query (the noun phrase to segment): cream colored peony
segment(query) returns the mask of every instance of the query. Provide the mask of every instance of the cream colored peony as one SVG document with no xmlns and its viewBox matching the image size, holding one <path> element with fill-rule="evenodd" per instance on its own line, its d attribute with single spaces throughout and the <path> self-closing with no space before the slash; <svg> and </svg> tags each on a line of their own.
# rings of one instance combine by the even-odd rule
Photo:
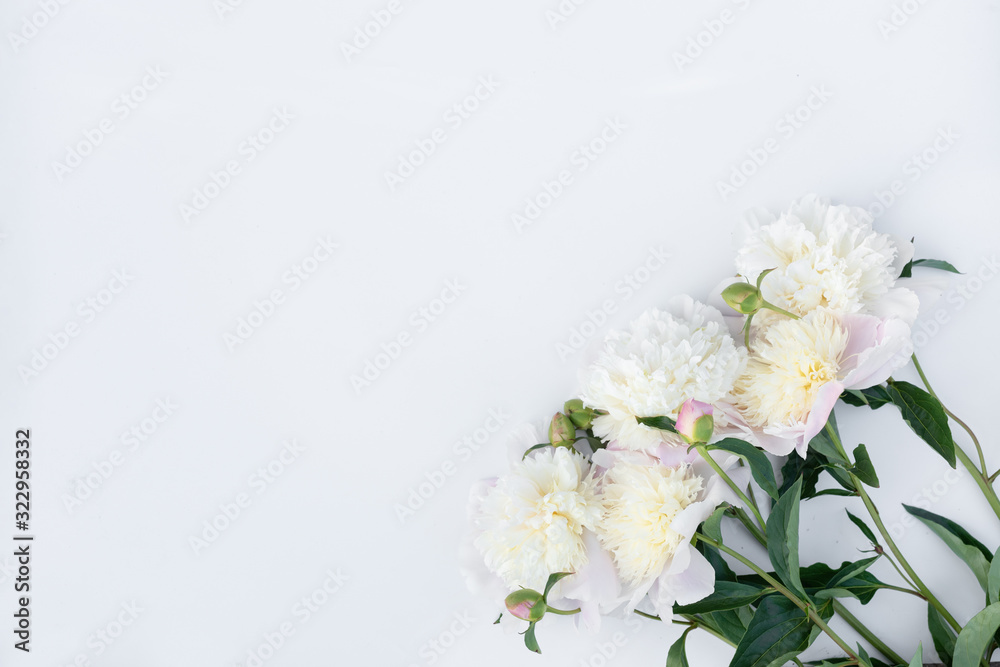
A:
<svg viewBox="0 0 1000 667">
<path fill-rule="evenodd" d="M 593 420 L 594 433 L 605 440 L 617 441 L 619 447 L 634 450 L 649 450 L 661 444 L 682 445 L 683 441 L 673 434 L 639 424 L 635 417 L 669 416 L 675 419 L 682 404 L 691 398 L 713 405 L 725 399 L 746 365 L 746 352 L 735 344 L 719 311 L 685 296 L 672 299 L 666 311 L 649 309 L 631 324 L 629 330 L 609 333 L 603 352 L 595 364 L 581 373 L 581 398 L 587 406 L 608 412 Z"/>
<path fill-rule="evenodd" d="M 669 624 L 674 603 L 691 604 L 712 593 L 715 583 L 714 568 L 692 544 L 692 539 L 698 528 L 722 502 L 739 503 L 725 483 L 698 454 L 679 447 L 660 447 L 658 456 L 634 451 L 608 449 L 594 452 L 594 465 L 605 473 L 598 478 L 602 510 L 597 529 L 599 541 L 611 555 L 615 572 L 622 585 L 621 596 L 606 606 L 611 607 L 624 603 L 627 614 L 645 599 Z M 716 463 L 741 487 L 750 479 L 746 469 L 736 467 L 738 457 L 713 451 Z"/>
<path fill-rule="evenodd" d="M 793 203 L 786 212 L 777 217 L 762 209 L 754 209 L 749 214 L 742 244 L 735 261 L 738 273 L 754 283 L 764 270 L 775 269 L 763 279 L 761 290 L 766 300 L 801 317 L 818 308 L 826 308 L 840 314 L 857 313 L 899 318 L 912 325 L 918 313 L 919 301 L 915 292 L 895 284 L 902 268 L 913 256 L 913 243 L 874 231 L 870 214 L 862 208 L 830 205 L 829 200 L 811 194 Z M 762 326 L 774 321 L 780 316 L 764 311 L 754 324 Z"/>
<path fill-rule="evenodd" d="M 679 513 L 696 501 L 703 488 L 703 479 L 692 472 L 690 465 L 682 464 L 675 468 L 619 463 L 605 475 L 601 498 L 603 511 L 598 531 L 601 542 L 612 554 L 622 580 L 627 584 L 634 586 L 661 573 L 682 542 L 691 538 L 676 532 L 672 523 Z"/>
<path fill-rule="evenodd" d="M 885 320 L 865 315 L 840 316 L 821 308 L 798 320 L 782 317 L 761 330 L 753 345 L 752 352 L 744 374 L 736 381 L 734 407 L 738 413 L 731 421 L 745 420 L 752 439 L 773 454 L 788 455 L 793 449 L 804 457 L 809 442 L 825 425 L 835 402 L 845 389 L 864 389 L 883 382 L 897 369 L 907 364 L 913 350 L 909 326 L 899 318 Z"/>
<path fill-rule="evenodd" d="M 563 448 L 541 450 L 513 466 L 511 472 L 498 478 L 495 484 L 485 492 L 473 517 L 474 527 L 478 534 L 473 543 L 491 572 L 500 577 L 510 590 L 520 587 L 542 590 L 550 573 L 575 572 L 588 562 L 584 539 L 584 529 L 594 529 L 600 515 L 600 506 L 596 501 L 593 480 L 588 477 L 589 465 L 581 455 Z"/>
</svg>

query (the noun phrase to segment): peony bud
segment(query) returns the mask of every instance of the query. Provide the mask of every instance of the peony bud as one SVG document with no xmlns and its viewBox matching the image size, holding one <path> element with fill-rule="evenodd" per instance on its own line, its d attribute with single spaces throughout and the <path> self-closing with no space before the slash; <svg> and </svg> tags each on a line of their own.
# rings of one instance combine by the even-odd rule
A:
<svg viewBox="0 0 1000 667">
<path fill-rule="evenodd" d="M 728 305 L 738 312 L 745 315 L 752 315 L 756 313 L 764 306 L 765 302 L 759 288 L 749 283 L 742 282 L 738 282 L 730 285 L 722 291 L 721 296 Z"/>
<path fill-rule="evenodd" d="M 579 429 L 587 430 L 591 427 L 595 415 L 595 411 L 589 408 L 584 407 L 582 400 L 578 399 L 573 399 L 568 401 L 564 405 L 564 410 L 574 425 Z"/>
<path fill-rule="evenodd" d="M 685 401 L 680 410 L 676 422 L 676 429 L 683 439 L 690 444 L 705 444 L 711 437 L 714 430 L 714 424 L 713 409 L 711 405 L 692 399 Z"/>
<path fill-rule="evenodd" d="M 571 419 L 562 413 L 556 413 L 552 418 L 549 429 L 549 442 L 555 446 L 563 445 L 567 446 L 572 444 L 576 438 L 576 428 Z"/>
<path fill-rule="evenodd" d="M 547 610 L 542 594 L 530 589 L 521 589 L 510 594 L 505 600 L 505 604 L 509 613 L 517 618 L 531 622 L 536 622 L 541 620 Z"/>
</svg>

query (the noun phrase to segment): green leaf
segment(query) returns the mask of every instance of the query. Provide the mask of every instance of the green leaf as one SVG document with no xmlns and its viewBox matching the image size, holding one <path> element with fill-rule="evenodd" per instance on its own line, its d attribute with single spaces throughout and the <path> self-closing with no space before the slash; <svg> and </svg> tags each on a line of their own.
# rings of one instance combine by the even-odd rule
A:
<svg viewBox="0 0 1000 667">
<path fill-rule="evenodd" d="M 717 549 L 699 540 L 696 547 L 705 557 L 714 568 L 716 575 L 716 581 L 736 581 L 737 577 L 733 571 Z"/>
<path fill-rule="evenodd" d="M 811 499 L 817 495 L 816 487 L 827 460 L 814 450 L 808 450 L 805 458 L 797 455 L 787 457 L 780 471 L 782 481 L 778 490 L 779 496 L 794 484 L 797 479 L 802 478 L 801 499 Z"/>
<path fill-rule="evenodd" d="M 981 543 L 958 524 L 944 517 L 925 510 L 904 504 L 903 506 L 907 512 L 919 519 L 944 541 L 947 546 L 967 564 L 981 585 L 984 591 L 989 591 L 988 578 L 991 565 L 992 553 Z"/>
<path fill-rule="evenodd" d="M 685 649 L 685 643 L 687 636 L 694 628 L 693 626 L 687 628 L 676 642 L 670 647 L 667 658 L 666 667 L 689 667 Z"/>
<path fill-rule="evenodd" d="M 992 559 L 987 578 L 987 583 L 988 603 L 992 604 L 1000 601 L 1000 549 L 997 550 Z"/>
<path fill-rule="evenodd" d="M 735 582 L 723 581 L 717 581 L 715 585 L 715 591 L 703 599 L 689 605 L 676 605 L 674 611 L 678 614 L 698 614 L 735 609 L 754 603 L 762 596 L 774 590 L 772 589 L 763 589 L 758 586 Z"/>
<path fill-rule="evenodd" d="M 733 438 L 727 438 L 707 446 L 708 450 L 722 450 L 738 455 L 747 461 L 754 479 L 764 492 L 774 499 L 778 498 L 778 489 L 771 462 L 763 452 L 745 441 Z"/>
<path fill-rule="evenodd" d="M 855 464 L 852 471 L 860 480 L 869 486 L 874 488 L 878 488 L 880 484 L 873 464 L 864 444 L 859 444 L 853 452 L 855 460 Z"/>
<path fill-rule="evenodd" d="M 909 667 L 923 667 L 923 659 L 922 644 L 918 644 L 918 648 L 916 653 L 914 657 L 909 664 Z"/>
<path fill-rule="evenodd" d="M 880 385 L 861 390 L 845 390 L 840 397 L 847 404 L 857 407 L 867 406 L 875 410 L 891 402 L 885 388 Z"/>
<path fill-rule="evenodd" d="M 873 667 L 871 659 L 864 647 L 858 644 L 858 649 L 859 665 L 862 667 Z"/>
<path fill-rule="evenodd" d="M 738 645 L 730 667 L 770 667 L 774 665 L 782 665 L 793 657 L 797 656 L 811 644 L 811 622 L 806 614 L 783 596 L 771 596 L 764 599 L 758 607 L 743 638 Z"/>
<path fill-rule="evenodd" d="M 667 431 L 673 433 L 677 433 L 676 428 L 676 422 L 672 419 L 665 416 L 658 417 L 637 417 L 637 422 L 643 425 L 653 428 Z"/>
<path fill-rule="evenodd" d="M 535 630 L 536 622 L 531 622 L 524 635 L 525 646 L 530 650 L 541 655 L 541 651 L 535 636 Z"/>
<path fill-rule="evenodd" d="M 734 610 L 726 610 L 702 614 L 702 618 L 709 620 L 719 632 L 734 644 L 738 644 L 746 634 L 748 626 L 754 614 L 748 606 Z"/>
<path fill-rule="evenodd" d="M 987 648 L 993 640 L 996 632 L 1000 627 L 1000 603 L 994 603 L 981 611 L 968 622 L 957 637 L 952 667 L 978 667 Z"/>
<path fill-rule="evenodd" d="M 728 504 L 722 503 L 703 523 L 702 532 L 708 537 L 721 544 L 723 542 L 721 530 L 721 521 L 729 507 Z"/>
<path fill-rule="evenodd" d="M 838 586 L 842 583 L 855 578 L 859 575 L 864 572 L 882 556 L 875 556 L 869 558 L 850 563 L 845 563 L 827 583 L 827 586 L 834 587 Z"/>
<path fill-rule="evenodd" d="M 836 465 L 849 466 L 850 462 L 841 455 L 824 427 L 809 443 L 809 449 L 814 450 Z M 834 413 L 831 413 L 828 423 L 836 433 L 837 430 Z"/>
<path fill-rule="evenodd" d="M 766 532 L 768 544 L 768 554 L 777 575 L 793 592 L 805 594 L 800 576 L 798 547 L 799 539 L 799 517 L 801 480 L 797 480 L 795 484 L 779 498 L 766 522 Z"/>
<path fill-rule="evenodd" d="M 928 259 L 912 260 L 905 265 L 902 270 L 900 276 L 902 278 L 912 277 L 912 268 L 919 266 L 946 271 L 958 274 L 962 274 L 951 263 L 942 260 Z"/>
<path fill-rule="evenodd" d="M 848 511 L 847 512 L 849 518 L 855 526 L 857 526 L 868 540 L 874 545 L 880 544 L 879 543 L 872 530 L 859 518 Z"/>
<path fill-rule="evenodd" d="M 522 457 L 522 461 L 532 452 L 539 449 L 554 446 L 550 443 L 540 443 L 535 445 L 534 445 L 527 449 Z"/>
<path fill-rule="evenodd" d="M 561 572 L 557 573 L 554 573 L 549 576 L 543 592 L 543 598 L 547 598 L 550 591 L 558 581 L 573 574 L 572 572 Z"/>
<path fill-rule="evenodd" d="M 928 604 L 928 625 L 935 649 L 940 659 L 946 667 L 952 667 L 956 641 L 956 636 L 952 629 L 936 609 L 930 604 Z"/>
<path fill-rule="evenodd" d="M 826 495 L 842 497 L 852 497 L 857 495 L 857 493 L 853 491 L 849 491 L 845 489 L 832 488 L 819 491 L 812 497 L 828 496 Z"/>
<path fill-rule="evenodd" d="M 948 418 L 940 402 L 928 393 L 912 384 L 901 381 L 894 381 L 889 383 L 887 391 L 893 404 L 899 408 L 904 422 L 922 439 L 944 458 L 952 468 L 956 467 L 955 443 L 948 422 Z"/>
<path fill-rule="evenodd" d="M 829 597 L 842 597 L 846 595 L 858 598 L 862 604 L 868 604 L 874 596 L 885 584 L 869 572 L 865 571 L 851 578 L 840 581 L 837 588 L 838 594 Z M 829 583 L 839 573 L 852 566 L 852 562 L 844 562 L 835 570 L 823 563 L 816 563 L 800 570 L 800 577 L 809 595 L 817 596 L 828 587 Z"/>
</svg>

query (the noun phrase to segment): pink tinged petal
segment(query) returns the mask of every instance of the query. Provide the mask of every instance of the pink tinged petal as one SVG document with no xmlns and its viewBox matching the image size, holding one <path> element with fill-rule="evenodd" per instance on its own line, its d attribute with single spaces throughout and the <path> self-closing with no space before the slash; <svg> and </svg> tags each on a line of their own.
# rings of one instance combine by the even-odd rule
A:
<svg viewBox="0 0 1000 667">
<path fill-rule="evenodd" d="M 735 436 L 747 441 L 771 454 L 782 456 L 789 454 L 794 448 L 794 435 L 786 437 L 772 434 L 766 431 L 757 431 L 750 427 L 735 407 L 727 403 L 718 403 L 715 407 L 721 411 L 729 421 L 729 425 L 726 430 L 735 430 L 740 432 Z"/>
<path fill-rule="evenodd" d="M 657 580 L 654 589 L 650 591 L 650 598 L 660 615 L 669 615 L 673 604 L 692 604 L 710 595 L 715 589 L 715 570 L 702 554 L 689 544 L 684 544 L 674 555 L 675 560 L 681 555 L 687 563 L 686 567 L 678 571 L 668 568 Z"/>
<path fill-rule="evenodd" d="M 587 553 L 587 562 L 575 575 L 564 580 L 562 594 L 566 601 L 565 608 L 581 607 L 580 623 L 595 632 L 599 630 L 601 611 L 609 611 L 621 603 L 622 587 L 611 555 L 602 548 L 596 534 L 586 529 L 583 536 L 584 545 Z M 562 601 L 554 600 L 555 606 L 559 607 Z"/>
<path fill-rule="evenodd" d="M 678 513 L 671 523 L 670 528 L 687 539 L 694 535 L 699 525 L 709 517 L 718 504 L 704 501 L 697 501 L 689 505 Z M 686 567 L 686 562 L 675 553 L 672 561 L 666 569 Z"/>
<path fill-rule="evenodd" d="M 900 319 L 888 319 L 880 322 L 875 331 L 874 340 L 870 346 L 857 352 L 844 367 L 852 369 L 840 380 L 845 387 L 851 389 L 863 389 L 885 382 L 893 372 L 907 364 L 913 352 L 913 346 L 910 327 Z M 854 318 L 867 316 L 849 316 L 844 318 L 850 336 L 854 336 Z M 862 326 L 865 331 L 861 340 L 868 337 L 870 324 L 866 322 Z M 854 347 L 849 339 L 848 350 L 853 352 Z"/>
<path fill-rule="evenodd" d="M 834 381 L 822 386 L 817 393 L 815 401 L 811 409 L 805 425 L 805 429 L 801 441 L 796 444 L 796 451 L 805 459 L 808 444 L 825 426 L 836 402 L 845 389 L 841 383 Z"/>
<path fill-rule="evenodd" d="M 681 447 L 663 444 L 655 450 L 655 454 L 662 464 L 666 467 L 674 468 L 685 463 L 692 463 L 701 458 L 695 450 L 688 451 L 687 447 Z"/>
</svg>

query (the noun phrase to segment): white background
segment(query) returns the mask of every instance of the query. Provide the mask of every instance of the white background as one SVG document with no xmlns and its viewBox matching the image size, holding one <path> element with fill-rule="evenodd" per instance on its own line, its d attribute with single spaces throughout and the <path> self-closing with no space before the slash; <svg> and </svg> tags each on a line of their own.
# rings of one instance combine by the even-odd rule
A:
<svg viewBox="0 0 1000 667">
<path fill-rule="evenodd" d="M 906 188 L 877 220 L 880 230 L 916 237 L 917 256 L 948 258 L 962 269 L 969 299 L 954 292 L 930 309 L 944 324 L 919 330 L 920 353 L 941 397 L 985 436 L 992 467 L 1000 464 L 991 424 L 995 411 L 997 281 L 989 281 L 1000 241 L 996 199 L 1000 144 L 1000 4 L 994 0 L 909 1 L 898 29 L 885 34 L 895 6 L 888 0 L 645 3 L 590 0 L 553 26 L 557 2 L 402 1 L 391 22 L 348 60 L 342 49 L 388 2 L 245 1 L 230 12 L 207 0 L 156 2 L 77 0 L 42 12 L 42 1 L 10 0 L 0 11 L 0 211 L 0 297 L 3 311 L 0 512 L 13 535 L 14 430 L 32 429 L 32 653 L 13 650 L 11 548 L 0 549 L 0 663 L 5 665 L 236 666 L 286 621 L 295 631 L 265 665 L 598 665 L 617 631 L 625 640 L 607 664 L 660 666 L 678 630 L 646 622 L 639 631 L 610 620 L 598 636 L 577 635 L 568 618 L 540 625 L 541 658 L 490 624 L 489 605 L 467 594 L 456 563 L 471 482 L 505 469 L 504 437 L 518 424 L 545 420 L 572 394 L 585 351 L 557 352 L 607 299 L 616 310 L 586 343 L 679 292 L 701 297 L 732 269 L 731 230 L 749 205 L 777 208 L 810 191 L 867 208 L 896 179 Z M 936 511 L 959 519 L 992 549 L 1000 543 L 1000 531 L 970 481 L 948 485 L 945 464 L 905 429 L 891 406 L 877 413 L 841 412 L 847 444 L 866 442 L 885 483 L 875 494 L 890 525 L 925 487 Z M 916 568 L 964 622 L 981 602 L 975 581 L 924 528 L 897 529 Z M 803 562 L 852 560 L 866 544 L 847 523 L 841 498 L 820 498 L 804 506 Z M 907 656 L 927 634 L 918 600 L 885 592 L 862 615 Z M 573 181 L 532 224 L 518 231 L 511 219 L 564 169 Z M 384 176 L 439 127 L 447 139 L 393 191 Z M 282 277 L 328 235 L 340 247 L 296 290 Z M 716 186 L 771 137 L 778 147 L 744 184 L 724 198 Z M 252 503 L 198 554 L 189 541 L 243 492 Z M 241 169 L 202 212 L 185 220 L 181 211 L 230 159 Z M 286 298 L 249 338 L 234 347 L 225 340 L 275 288 Z M 356 392 L 350 380 L 403 332 L 412 339 L 370 385 Z M 483 426 L 492 408 L 507 415 L 503 429 L 473 456 L 459 455 L 453 445 Z M 305 449 L 261 492 L 249 479 L 291 439 Z M 691 665 L 724 665 L 732 651 L 705 634 L 689 637 Z M 240 145 L 268 125 L 276 108 L 295 116 L 251 162 Z M 395 507 L 443 467 L 454 473 L 404 522 Z M 324 585 L 329 570 L 348 579 L 304 624 L 294 605 Z M 457 128 L 444 114 L 476 91 L 480 77 L 494 78 L 497 88 Z M 153 415 L 158 398 L 179 406 L 133 451 L 120 438 Z M 615 118 L 626 128 L 583 172 L 577 152 Z M 464 286 L 458 298 L 421 331 L 419 309 L 435 305 L 448 280 Z M 133 600 L 143 611 L 109 646 L 97 638 Z M 661 269 L 643 272 L 651 246 L 672 255 Z M 681 68 L 674 58 L 699 37 L 706 46 Z M 116 451 L 120 465 L 76 495 Z M 85 144 L 105 117 L 114 127 L 95 147 Z M 133 278 L 118 293 L 102 292 L 122 269 Z M 647 281 L 632 294 L 618 286 L 628 273 Z M 148 67 L 168 75 L 137 93 Z M 781 119 L 797 112 L 805 119 L 790 137 Z M 827 101 L 802 109 L 815 87 L 829 92 Z M 910 160 L 927 149 L 936 160 L 923 171 Z M 933 141 L 950 127 L 953 140 L 936 155 Z M 87 298 L 106 301 L 89 322 Z M 79 325 L 77 337 L 61 339 L 67 324 Z M 136 106 L 122 119 L 122 94 Z M 884 563 L 873 571 L 896 582 Z"/>
</svg>

